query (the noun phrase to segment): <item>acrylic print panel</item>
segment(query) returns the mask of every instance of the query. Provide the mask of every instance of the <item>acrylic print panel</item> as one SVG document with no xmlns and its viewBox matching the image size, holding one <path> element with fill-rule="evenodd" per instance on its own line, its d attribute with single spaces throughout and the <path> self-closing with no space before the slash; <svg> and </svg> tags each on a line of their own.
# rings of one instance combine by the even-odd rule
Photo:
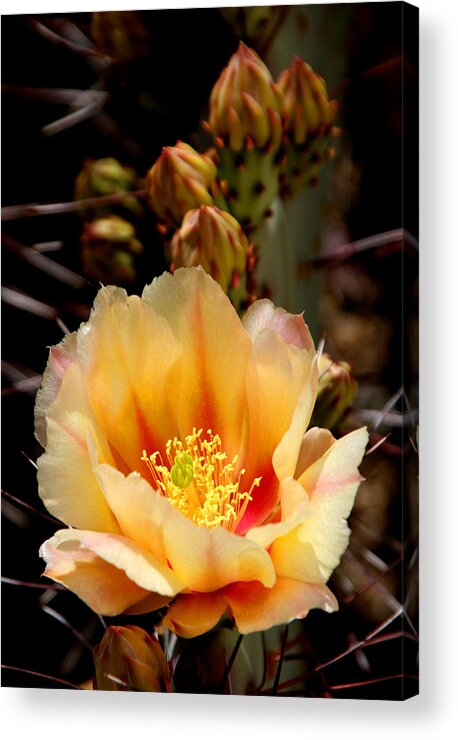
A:
<svg viewBox="0 0 458 740">
<path fill-rule="evenodd" d="M 418 12 L 412 5 L 377 3 L 18 15 L 3 17 L 4 82 L 3 217 L 4 230 L 3 453 L 3 686 L 40 688 L 402 700 L 417 693 L 417 552 Z"/>
</svg>

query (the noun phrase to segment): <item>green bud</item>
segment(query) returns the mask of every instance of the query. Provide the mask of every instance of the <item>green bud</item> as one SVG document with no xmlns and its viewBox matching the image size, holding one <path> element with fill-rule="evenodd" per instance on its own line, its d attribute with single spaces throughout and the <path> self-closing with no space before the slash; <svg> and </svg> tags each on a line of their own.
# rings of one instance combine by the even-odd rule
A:
<svg viewBox="0 0 458 740">
<path fill-rule="evenodd" d="M 137 174 L 133 168 L 123 166 L 117 159 L 109 157 L 95 160 L 87 159 L 75 182 L 75 200 L 81 200 L 127 192 L 139 189 L 141 183 Z M 128 196 L 120 204 L 94 207 L 81 212 L 85 219 L 110 215 L 115 209 L 124 214 L 128 213 L 138 217 L 143 216 L 143 208 L 137 198 Z"/>
<path fill-rule="evenodd" d="M 131 283 L 136 279 L 135 256 L 142 253 L 144 247 L 136 237 L 135 227 L 129 222 L 115 215 L 97 219 L 84 225 L 81 241 L 82 249 L 81 254 L 84 273 L 90 278 L 101 283 L 127 284 Z"/>
<path fill-rule="evenodd" d="M 142 629 L 136 626 L 110 626 L 106 631 L 101 642 L 94 650 L 94 660 L 96 674 L 94 684 L 95 690 L 163 692 L 170 692 L 170 682 L 169 671 L 165 655 L 156 637 L 151 637 Z"/>
<path fill-rule="evenodd" d="M 333 361 L 328 354 L 322 354 L 319 360 L 318 367 L 319 377 L 317 398 L 310 425 L 337 430 L 340 426 L 351 409 L 357 390 L 357 384 L 351 372 L 349 363 Z"/>
</svg>

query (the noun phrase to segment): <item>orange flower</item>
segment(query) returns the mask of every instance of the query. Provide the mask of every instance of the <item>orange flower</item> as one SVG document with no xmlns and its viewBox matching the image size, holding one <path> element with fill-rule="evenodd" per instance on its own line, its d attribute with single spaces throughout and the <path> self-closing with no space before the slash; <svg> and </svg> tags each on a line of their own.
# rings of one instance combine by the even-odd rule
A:
<svg viewBox="0 0 458 740">
<path fill-rule="evenodd" d="M 307 429 L 317 391 L 316 353 L 303 317 L 291 315 L 264 299 L 252 305 L 242 323 L 221 288 L 200 268 L 183 268 L 154 280 L 138 298 L 112 286 L 101 289 L 88 322 L 52 349 L 36 404 L 36 435 L 46 450 L 38 461 L 39 494 L 49 511 L 68 525 L 43 544 L 40 552 L 47 564 L 45 575 L 67 586 L 97 612 L 106 615 L 144 612 L 170 604 L 163 623 L 182 636 L 192 637 L 211 629 L 225 612 L 234 618 L 240 633 L 262 630 L 306 614 L 310 608 L 337 609 L 336 600 L 325 584 L 348 544 L 347 521 L 361 478 L 357 470 L 368 439 L 364 428 L 336 441 L 328 430 Z"/>
</svg>

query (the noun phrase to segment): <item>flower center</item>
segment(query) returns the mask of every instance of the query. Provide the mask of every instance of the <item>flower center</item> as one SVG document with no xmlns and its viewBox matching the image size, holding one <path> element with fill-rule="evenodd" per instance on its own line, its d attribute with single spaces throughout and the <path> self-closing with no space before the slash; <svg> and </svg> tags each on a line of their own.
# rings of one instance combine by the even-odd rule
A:
<svg viewBox="0 0 458 740">
<path fill-rule="evenodd" d="M 241 480 L 245 472 L 244 468 L 236 475 L 237 455 L 230 462 L 222 448 L 221 438 L 209 429 L 204 437 L 203 430 L 194 428 L 192 434 L 187 436 L 184 443 L 176 437 L 166 443 L 167 466 L 164 462 L 160 453 L 156 452 L 148 456 L 144 449 L 141 460 L 146 463 L 153 478 L 155 487 L 184 515 L 197 525 L 210 528 L 220 526 L 230 530 L 234 530 L 244 514 L 250 500 L 254 487 L 259 485 L 261 478 L 256 478 L 248 491 L 240 491 Z"/>
</svg>

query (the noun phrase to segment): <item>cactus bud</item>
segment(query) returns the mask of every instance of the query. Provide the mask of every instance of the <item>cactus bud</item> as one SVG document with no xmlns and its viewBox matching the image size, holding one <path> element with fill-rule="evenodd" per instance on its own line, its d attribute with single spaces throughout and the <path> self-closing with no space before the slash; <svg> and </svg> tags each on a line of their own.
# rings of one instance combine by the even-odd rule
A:
<svg viewBox="0 0 458 740">
<path fill-rule="evenodd" d="M 189 145 L 179 141 L 174 147 L 165 147 L 160 156 L 148 173 L 146 180 L 151 206 L 160 219 L 171 225 L 180 225 L 184 216 L 188 211 L 201 205 L 213 205 L 213 199 L 208 190 L 216 177 L 216 167 L 210 157 L 199 153 Z"/>
<path fill-rule="evenodd" d="M 212 91 L 210 101 L 210 118 L 208 126 L 215 139 L 215 158 L 218 169 L 218 179 L 212 190 L 215 203 L 229 211 L 245 227 L 255 227 L 270 213 L 270 206 L 278 191 L 278 153 L 281 141 L 281 113 L 282 93 L 273 82 L 269 71 L 254 51 L 240 43 L 238 50 L 231 58 L 228 65 L 222 72 Z"/>
<path fill-rule="evenodd" d="M 352 374 L 349 363 L 333 361 L 328 354 L 322 354 L 318 363 L 319 378 L 317 400 L 312 416 L 311 425 L 331 429 L 338 429 L 350 410 L 357 391 L 357 384 Z"/>
<path fill-rule="evenodd" d="M 94 650 L 94 659 L 96 674 L 94 684 L 95 690 L 166 692 L 170 691 L 169 672 L 166 657 L 156 637 L 152 637 L 139 627 L 129 625 L 125 626 L 110 626 L 106 631 L 101 642 Z"/>
<path fill-rule="evenodd" d="M 82 261 L 85 274 L 98 282 L 127 284 L 133 282 L 136 276 L 134 261 L 134 255 L 140 254 L 143 250 L 143 246 L 135 235 L 135 226 L 116 215 L 111 215 L 85 224 L 81 239 L 82 247 Z"/>
<path fill-rule="evenodd" d="M 210 126 L 214 136 L 227 137 L 230 148 L 237 152 L 244 147 L 247 137 L 251 137 L 255 145 L 260 148 L 271 142 L 275 144 L 279 142 L 281 130 L 276 123 L 280 124 L 281 93 L 272 80 L 269 70 L 256 53 L 241 42 L 237 51 L 231 58 L 227 67 L 223 70 L 212 91 L 210 99 Z"/>
<path fill-rule="evenodd" d="M 318 173 L 323 163 L 333 157 L 333 150 L 330 146 L 330 138 L 338 132 L 332 126 L 337 110 L 337 101 L 330 101 L 324 80 L 297 56 L 289 69 L 282 72 L 278 80 L 278 85 L 283 93 L 282 120 L 283 124 L 285 156 L 280 173 L 280 188 L 282 196 L 293 195 L 311 185 L 316 185 Z"/>
<path fill-rule="evenodd" d="M 240 225 L 229 213 L 225 212 L 214 206 L 201 206 L 200 208 L 189 211 L 184 218 L 181 228 L 175 233 L 171 243 L 171 254 L 175 268 L 201 265 L 222 287 L 226 293 L 236 286 L 245 275 L 249 245 L 248 241 Z"/>
<path fill-rule="evenodd" d="M 75 187 L 75 199 L 78 200 L 122 193 L 137 190 L 140 186 L 139 178 L 134 169 L 124 166 L 116 159 L 110 157 L 96 160 L 87 159 L 84 163 L 83 169 L 76 178 Z M 82 216 L 87 219 L 108 215 L 116 209 L 124 213 L 127 211 L 139 218 L 143 213 L 143 209 L 137 198 L 128 196 L 117 207 L 111 205 L 82 210 Z"/>
</svg>

